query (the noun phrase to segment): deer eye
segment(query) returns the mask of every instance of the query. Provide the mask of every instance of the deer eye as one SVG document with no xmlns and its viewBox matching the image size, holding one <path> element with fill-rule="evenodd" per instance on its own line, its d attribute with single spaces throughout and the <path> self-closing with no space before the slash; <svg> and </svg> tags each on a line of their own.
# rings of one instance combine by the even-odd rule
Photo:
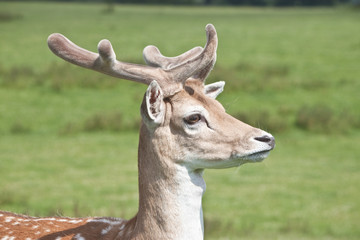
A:
<svg viewBox="0 0 360 240">
<path fill-rule="evenodd" d="M 200 114 L 193 114 L 185 118 L 184 119 L 185 122 L 190 125 L 193 125 L 200 121 L 202 117 Z"/>
</svg>

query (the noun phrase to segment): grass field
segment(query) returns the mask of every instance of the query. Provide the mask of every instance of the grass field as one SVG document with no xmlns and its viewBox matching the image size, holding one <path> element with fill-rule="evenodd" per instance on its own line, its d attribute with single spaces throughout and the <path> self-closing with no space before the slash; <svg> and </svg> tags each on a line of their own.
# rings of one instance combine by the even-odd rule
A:
<svg viewBox="0 0 360 240">
<path fill-rule="evenodd" d="M 205 174 L 207 189 L 204 200 L 206 239 L 360 239 L 360 198 L 359 187 L 360 94 L 360 51 L 359 12 L 351 9 L 335 8 L 295 9 L 203 7 L 116 6 L 114 13 L 105 13 L 106 5 L 98 5 L 0 2 L 0 209 L 33 215 L 100 216 L 104 215 L 129 218 L 137 212 L 137 130 L 140 119 L 139 108 L 146 86 L 115 79 L 72 66 L 55 57 L 47 48 L 46 39 L 53 32 L 60 32 L 83 47 L 95 51 L 98 41 L 103 38 L 111 40 L 119 60 L 142 63 L 142 49 L 149 44 L 157 45 L 165 55 L 177 55 L 195 46 L 205 44 L 205 25 L 211 21 L 217 29 L 219 37 L 218 60 L 208 82 L 223 80 L 228 82 L 219 100 L 231 114 L 245 121 L 269 131 L 275 135 L 278 146 L 264 163 L 245 165 L 237 169 L 207 170 Z"/>
</svg>

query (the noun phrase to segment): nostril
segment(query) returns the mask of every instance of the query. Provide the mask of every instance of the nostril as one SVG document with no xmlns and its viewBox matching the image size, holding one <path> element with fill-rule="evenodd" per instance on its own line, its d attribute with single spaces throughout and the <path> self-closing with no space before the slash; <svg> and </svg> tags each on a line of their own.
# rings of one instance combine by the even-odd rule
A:
<svg viewBox="0 0 360 240">
<path fill-rule="evenodd" d="M 264 136 L 260 137 L 255 137 L 254 139 L 261 142 L 270 142 L 271 140 L 272 139 L 268 136 Z"/>
<path fill-rule="evenodd" d="M 261 142 L 268 143 L 273 149 L 275 146 L 275 141 L 274 137 L 270 136 L 265 136 L 267 135 L 260 137 L 255 137 L 254 139 Z"/>
</svg>

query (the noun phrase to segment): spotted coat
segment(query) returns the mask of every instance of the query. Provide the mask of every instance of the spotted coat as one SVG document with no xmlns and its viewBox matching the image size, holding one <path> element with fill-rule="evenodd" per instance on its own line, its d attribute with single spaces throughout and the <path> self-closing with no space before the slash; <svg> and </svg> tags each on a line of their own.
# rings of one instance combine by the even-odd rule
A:
<svg viewBox="0 0 360 240">
<path fill-rule="evenodd" d="M 127 226 L 128 221 L 116 218 L 96 218 L 92 217 L 86 218 L 67 218 L 57 217 L 39 218 L 20 215 L 7 212 L 0 212 L 0 240 L 33 240 L 37 239 L 42 240 L 69 240 L 71 239 L 76 240 L 123 239 L 128 234 L 130 229 Z"/>
</svg>

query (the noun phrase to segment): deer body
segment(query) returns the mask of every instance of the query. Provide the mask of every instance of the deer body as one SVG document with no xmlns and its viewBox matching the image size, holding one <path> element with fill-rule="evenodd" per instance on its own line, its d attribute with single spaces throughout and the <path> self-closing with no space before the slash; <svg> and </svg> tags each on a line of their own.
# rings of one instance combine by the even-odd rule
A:
<svg viewBox="0 0 360 240">
<path fill-rule="evenodd" d="M 202 174 L 205 168 L 225 168 L 238 166 L 247 162 L 262 161 L 276 145 L 274 139 L 270 134 L 241 122 L 227 114 L 221 104 L 214 98 L 223 91 L 224 82 L 220 82 L 207 85 L 204 84 L 205 79 L 215 63 L 216 56 L 217 38 L 215 28 L 211 25 L 206 26 L 208 41 L 205 48 L 197 47 L 177 57 L 169 58 L 162 56 L 156 47 L 150 46 L 144 49 L 144 57 L 149 67 L 119 62 L 115 58 L 110 42 L 103 40 L 98 44 L 99 55 L 80 48 L 61 35 L 56 34 L 49 37 L 49 45 L 55 54 L 72 63 L 111 75 L 147 84 L 149 85 L 141 106 L 142 123 L 140 131 L 138 158 L 139 184 L 139 210 L 136 216 L 129 220 L 110 218 L 82 218 L 78 219 L 62 218 L 34 218 L 0 211 L 0 240 L 27 239 L 61 240 L 72 239 L 85 240 L 110 239 L 204 239 L 204 231 L 202 205 L 202 197 L 206 187 Z"/>
</svg>

